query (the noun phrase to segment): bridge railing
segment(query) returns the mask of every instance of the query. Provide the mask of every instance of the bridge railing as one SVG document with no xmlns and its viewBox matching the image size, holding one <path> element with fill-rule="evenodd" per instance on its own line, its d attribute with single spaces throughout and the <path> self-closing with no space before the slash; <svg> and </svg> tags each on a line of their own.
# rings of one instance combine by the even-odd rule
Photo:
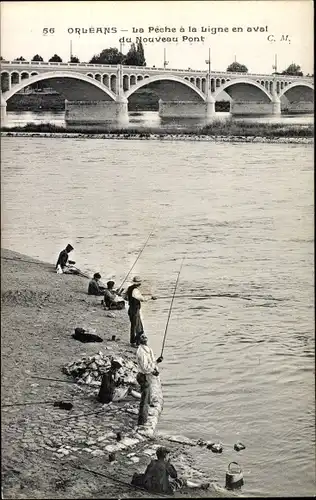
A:
<svg viewBox="0 0 316 500">
<path fill-rule="evenodd" d="M 96 64 L 80 62 L 79 63 L 63 62 L 28 61 L 1 61 L 1 68 L 6 69 L 6 66 L 12 67 L 13 66 L 21 66 L 30 67 L 30 66 L 51 67 L 91 68 L 107 70 L 108 69 L 113 71 L 113 69 L 118 70 L 119 65 Z M 207 70 L 197 70 L 189 68 L 186 69 L 172 68 L 148 67 L 144 66 L 127 66 L 123 65 L 123 69 L 132 70 L 135 72 L 160 72 L 188 74 L 188 72 L 191 76 L 198 75 L 207 76 Z M 274 78 L 274 74 L 263 74 L 243 73 L 219 71 L 211 71 L 211 76 L 220 76 L 227 77 L 232 76 L 241 77 L 243 76 L 263 79 Z M 302 79 L 314 81 L 313 76 L 276 75 L 276 78 L 281 80 L 286 79 Z"/>
</svg>

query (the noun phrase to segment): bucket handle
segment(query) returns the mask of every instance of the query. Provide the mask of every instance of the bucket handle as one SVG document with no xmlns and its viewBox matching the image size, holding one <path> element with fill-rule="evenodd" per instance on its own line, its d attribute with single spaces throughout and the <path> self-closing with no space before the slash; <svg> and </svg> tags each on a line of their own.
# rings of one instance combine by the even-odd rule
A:
<svg viewBox="0 0 316 500">
<path fill-rule="evenodd" d="M 230 469 L 232 464 L 235 464 L 239 469 L 239 471 L 235 473 L 241 473 L 242 471 L 242 470 L 239 464 L 238 463 L 233 461 L 234 462 L 230 462 L 230 464 L 228 466 L 228 472 L 232 472 L 231 471 Z"/>
</svg>

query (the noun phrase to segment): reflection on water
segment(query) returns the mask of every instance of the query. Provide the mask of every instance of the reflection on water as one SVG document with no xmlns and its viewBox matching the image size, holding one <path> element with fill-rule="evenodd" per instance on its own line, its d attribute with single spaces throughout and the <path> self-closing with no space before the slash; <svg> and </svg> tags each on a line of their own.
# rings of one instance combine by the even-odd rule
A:
<svg viewBox="0 0 316 500">
<path fill-rule="evenodd" d="M 203 126 L 210 122 L 205 119 L 189 118 L 174 119 L 160 118 L 157 112 L 147 111 L 141 112 L 130 112 L 128 124 L 124 125 L 124 128 L 140 128 L 147 127 L 158 128 L 171 127 L 182 128 Z M 223 112 L 217 112 L 212 120 L 221 120 L 223 121 L 232 120 L 236 122 L 243 121 L 261 123 L 274 123 L 306 125 L 313 123 L 314 118 L 313 114 L 305 114 L 297 115 L 285 114 L 280 116 L 270 115 L 263 116 L 257 115 L 232 117 L 231 113 Z M 33 112 L 7 112 L 7 126 L 11 127 L 16 126 L 23 126 L 30 122 L 38 124 L 43 123 L 50 123 L 67 128 L 64 116 L 64 112 L 45 111 Z M 108 127 L 115 126 L 113 122 L 109 122 L 103 127 Z M 91 129 L 92 125 L 86 126 L 82 124 L 80 128 L 85 127 Z"/>
</svg>

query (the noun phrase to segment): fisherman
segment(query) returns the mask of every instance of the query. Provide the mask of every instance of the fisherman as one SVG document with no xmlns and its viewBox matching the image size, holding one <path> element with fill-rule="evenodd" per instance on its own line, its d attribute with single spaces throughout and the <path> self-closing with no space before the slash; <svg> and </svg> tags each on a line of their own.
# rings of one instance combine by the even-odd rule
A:
<svg viewBox="0 0 316 500">
<path fill-rule="evenodd" d="M 129 390 L 129 386 L 125 385 L 123 379 L 119 377 L 118 371 L 122 368 L 123 364 L 123 360 L 118 357 L 113 357 L 111 361 L 111 365 L 109 371 L 105 372 L 102 377 L 101 385 L 98 396 L 98 400 L 102 403 L 109 403 L 112 401 L 119 401 L 125 397 Z"/>
<path fill-rule="evenodd" d="M 175 491 L 186 487 L 191 488 L 196 488 L 207 489 L 210 484 L 201 482 L 194 482 L 184 479 L 180 479 L 174 466 L 170 462 L 169 455 L 171 451 L 164 447 L 159 447 L 156 451 L 157 459 L 151 460 L 150 464 L 148 465 L 144 474 L 134 473 L 131 484 L 145 489 L 150 492 L 164 494 L 171 494 Z"/>
<path fill-rule="evenodd" d="M 108 309 L 115 310 L 120 310 L 124 308 L 125 306 L 125 302 L 119 294 L 114 291 L 114 288 L 115 282 L 111 280 L 107 282 L 107 287 L 104 292 L 104 307 Z"/>
<path fill-rule="evenodd" d="M 71 268 L 75 263 L 75 261 L 73 261 L 69 260 L 69 253 L 73 250 L 74 250 L 73 246 L 71 244 L 67 244 L 66 248 L 60 252 L 55 268 L 57 272 L 57 273 L 74 274 L 79 274 L 79 270 Z"/>
<path fill-rule="evenodd" d="M 100 282 L 101 277 L 100 273 L 95 273 L 89 283 L 88 288 L 88 295 L 93 295 L 98 296 L 103 295 L 105 291 L 105 287 L 99 285 L 99 280 Z"/>
<path fill-rule="evenodd" d="M 138 418 L 138 427 L 147 424 L 149 405 L 153 403 L 152 390 L 152 378 L 159 376 L 159 373 L 157 364 L 163 361 L 163 357 L 161 355 L 156 361 L 152 349 L 147 345 L 148 341 L 148 337 L 143 333 L 140 337 L 140 344 L 136 352 L 136 356 L 139 372 L 137 376 L 137 382 L 139 383 L 141 390 L 141 397 Z"/>
<path fill-rule="evenodd" d="M 130 343 L 132 347 L 137 347 L 139 344 L 139 339 L 144 330 L 143 325 L 141 313 L 141 302 L 144 302 L 149 299 L 145 299 L 139 290 L 140 285 L 141 287 L 142 281 L 139 276 L 135 276 L 132 281 L 134 282 L 129 286 L 125 294 L 126 301 L 128 299 L 129 306 L 128 313 L 130 321 Z M 155 300 L 155 296 L 150 296 L 151 299 Z"/>
</svg>

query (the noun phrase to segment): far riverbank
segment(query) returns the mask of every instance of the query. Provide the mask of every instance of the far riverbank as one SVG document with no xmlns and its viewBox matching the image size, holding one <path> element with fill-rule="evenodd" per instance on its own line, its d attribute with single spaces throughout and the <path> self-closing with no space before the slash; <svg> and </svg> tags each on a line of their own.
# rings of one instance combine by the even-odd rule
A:
<svg viewBox="0 0 316 500">
<path fill-rule="evenodd" d="M 287 125 L 279 123 L 255 123 L 242 121 L 238 122 L 228 121 L 223 122 L 218 120 L 205 126 L 182 128 L 178 127 L 154 128 L 141 128 L 108 127 L 80 125 L 64 127 L 48 123 L 42 123 L 38 124 L 28 123 L 24 126 L 1 127 L 1 136 L 48 137 L 77 138 L 118 139 L 173 140 L 181 140 L 235 142 L 272 142 L 312 144 L 314 140 L 314 125 Z"/>
</svg>

